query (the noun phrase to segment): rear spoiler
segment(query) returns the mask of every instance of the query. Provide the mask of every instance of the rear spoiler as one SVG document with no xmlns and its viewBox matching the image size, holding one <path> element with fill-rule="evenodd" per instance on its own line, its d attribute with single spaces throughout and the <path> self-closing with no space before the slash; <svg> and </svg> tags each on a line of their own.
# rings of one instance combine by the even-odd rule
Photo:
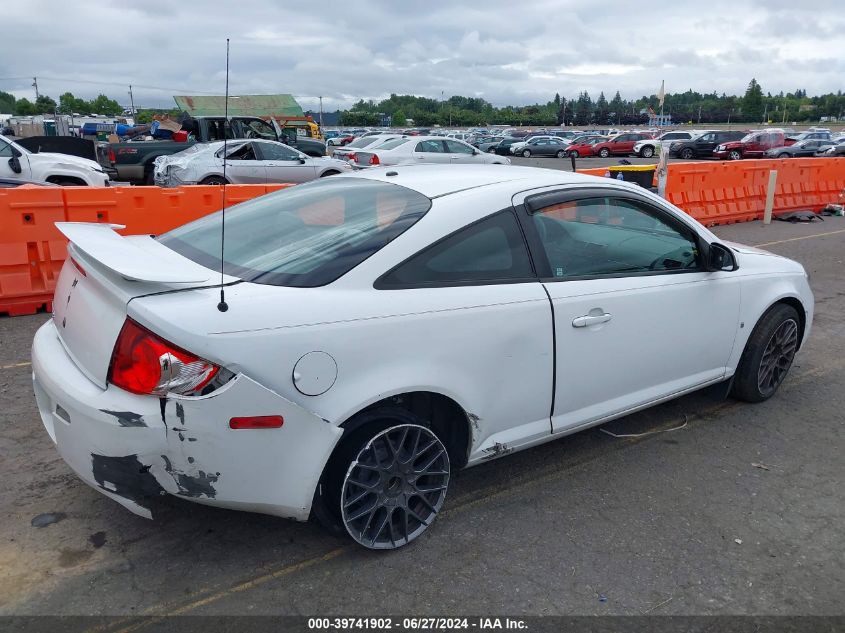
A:
<svg viewBox="0 0 845 633">
<path fill-rule="evenodd" d="M 57 222 L 56 227 L 83 254 L 126 279 L 136 281 L 171 283 L 200 283 L 209 281 L 213 277 L 214 272 L 182 256 L 148 236 L 139 236 L 129 240 L 116 233 L 115 229 L 124 229 L 124 225 L 96 223 Z"/>
</svg>

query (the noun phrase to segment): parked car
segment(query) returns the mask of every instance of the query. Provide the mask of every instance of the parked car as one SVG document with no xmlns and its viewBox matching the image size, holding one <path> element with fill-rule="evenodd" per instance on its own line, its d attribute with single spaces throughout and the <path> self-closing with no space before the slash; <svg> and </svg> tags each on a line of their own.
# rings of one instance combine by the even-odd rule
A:
<svg viewBox="0 0 845 633">
<path fill-rule="evenodd" d="M 45 182 L 66 186 L 87 186 L 98 187 L 109 186 L 110 180 L 102 166 L 96 161 L 67 154 L 41 152 L 35 153 L 0 134 L 0 178 L 14 180 Z"/>
<path fill-rule="evenodd" d="M 784 142 L 784 146 L 791 146 L 791 145 L 804 140 L 818 140 L 833 141 L 832 133 L 828 130 L 823 131 L 807 131 L 799 134 L 787 135 Z"/>
<path fill-rule="evenodd" d="M 609 140 L 605 137 L 593 136 L 591 137 L 583 137 L 568 145 L 565 150 L 567 156 L 571 156 L 576 158 L 581 157 L 587 157 L 596 155 L 594 150 L 597 145 L 603 144 Z"/>
<path fill-rule="evenodd" d="M 0 128 L 0 135 L 5 136 L 14 136 L 14 129 L 8 126 L 3 126 L 1 127 Z"/>
<path fill-rule="evenodd" d="M 768 149 L 784 146 L 785 137 L 783 131 L 778 129 L 752 131 L 744 136 L 740 141 L 721 143 L 714 149 L 713 154 L 714 158 L 723 159 L 738 160 L 744 158 L 761 158 Z"/>
<path fill-rule="evenodd" d="M 410 166 L 357 172 L 289 188 L 244 202 L 226 219 L 225 302 L 221 302 L 220 214 L 209 215 L 158 237 L 118 235 L 109 224 L 57 224 L 71 244 L 57 283 L 53 316 L 36 333 L 32 347 L 33 389 L 45 430 L 67 464 L 86 484 L 135 513 L 150 518 L 154 501 L 164 493 L 206 505 L 265 513 L 303 521 L 312 516 L 341 530 L 367 549 L 395 549 L 416 540 L 437 519 L 455 471 L 534 446 L 726 380 L 736 398 L 758 403 L 774 396 L 811 331 L 815 302 L 802 265 L 769 252 L 725 242 L 667 201 L 629 184 L 554 169 Z"/>
<path fill-rule="evenodd" d="M 351 169 L 346 162 L 326 157 L 312 158 L 284 144 L 274 141 L 256 140 L 229 141 L 225 146 L 226 156 L 226 168 L 225 177 L 223 170 L 224 142 L 196 145 L 178 154 L 157 157 L 154 168 L 154 181 L 157 186 L 170 187 L 193 184 L 249 184 L 273 182 L 288 183 L 306 182 L 316 178 L 338 174 Z"/>
<path fill-rule="evenodd" d="M 510 164 L 509 159 L 482 152 L 468 144 L 458 140 L 431 136 L 401 137 L 384 143 L 375 148 L 357 152 L 349 157 L 351 164 L 362 168 L 381 165 L 424 164 L 471 164 L 475 163 L 498 164 Z"/>
<path fill-rule="evenodd" d="M 657 152 L 657 148 L 668 149 L 673 141 L 689 140 L 696 136 L 695 132 L 683 131 L 674 131 L 670 132 L 665 132 L 656 138 L 639 140 L 633 145 L 632 154 L 645 158 L 652 158 Z"/>
<path fill-rule="evenodd" d="M 496 153 L 496 148 L 503 139 L 504 137 L 497 136 L 495 137 L 485 137 L 481 139 L 474 146 L 481 151 L 492 153 Z"/>
<path fill-rule="evenodd" d="M 522 142 L 524 140 L 521 137 L 505 136 L 499 143 L 495 148 L 495 154 L 503 156 L 507 156 L 511 155 L 510 148 L 514 143 Z"/>
<path fill-rule="evenodd" d="M 833 146 L 828 147 L 821 155 L 827 157 L 834 157 L 845 156 L 845 142 L 841 142 Z"/>
<path fill-rule="evenodd" d="M 713 152 L 718 145 L 734 141 L 739 141 L 748 133 L 745 131 L 717 130 L 705 131 L 700 135 L 686 141 L 673 141 L 669 147 L 669 156 L 690 160 L 694 158 L 713 158 Z"/>
<path fill-rule="evenodd" d="M 773 148 L 766 151 L 764 155 L 767 158 L 781 158 L 804 157 L 814 156 L 822 154 L 830 147 L 834 145 L 832 141 L 828 140 L 808 139 L 798 141 L 791 145 Z"/>
<path fill-rule="evenodd" d="M 563 139 L 556 137 L 534 137 L 525 144 L 515 153 L 526 158 L 533 156 L 554 156 L 558 158 L 563 158 L 566 154 L 568 143 Z"/>
<path fill-rule="evenodd" d="M 356 138 L 351 134 L 339 134 L 339 135 L 326 139 L 327 146 L 337 147 L 338 146 L 343 146 L 353 141 Z"/>
<path fill-rule="evenodd" d="M 398 138 L 403 138 L 398 134 L 387 134 L 381 133 L 375 135 L 359 137 L 346 145 L 333 151 L 332 157 L 342 160 L 347 160 L 349 155 L 353 154 L 359 150 L 368 147 L 374 147 L 384 142 Z"/>
<path fill-rule="evenodd" d="M 536 133 L 531 134 L 527 135 L 517 142 L 512 144 L 509 149 L 510 153 L 515 155 L 519 153 L 530 141 L 537 139 L 546 139 L 553 138 L 549 135 L 542 134 Z"/>
<path fill-rule="evenodd" d="M 619 134 L 593 147 L 593 154 L 605 158 L 614 155 L 630 155 L 636 142 L 642 140 L 654 138 L 651 133 L 643 132 L 630 132 Z"/>
</svg>

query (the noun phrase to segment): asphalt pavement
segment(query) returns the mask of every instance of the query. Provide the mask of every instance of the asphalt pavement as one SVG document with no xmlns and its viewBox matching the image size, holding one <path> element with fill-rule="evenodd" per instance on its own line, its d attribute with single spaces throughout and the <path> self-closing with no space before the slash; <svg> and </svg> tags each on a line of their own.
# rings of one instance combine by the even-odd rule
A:
<svg viewBox="0 0 845 633">
<path fill-rule="evenodd" d="M 30 385 L 29 348 L 33 334 L 49 315 L 0 318 L 0 594 L 0 614 L 107 614 L 129 617 L 145 614 L 340 614 L 463 614 L 842 615 L 845 590 L 845 442 L 843 436 L 845 345 L 845 218 L 807 224 L 753 223 L 716 227 L 719 237 L 754 244 L 799 260 L 809 270 L 817 304 L 812 336 L 775 398 L 754 406 L 723 398 L 722 389 L 712 388 L 587 431 L 462 472 L 455 477 L 444 511 L 432 528 L 412 545 L 395 552 L 370 552 L 316 527 L 267 516 L 214 509 L 170 498 L 157 521 L 142 520 L 80 482 L 62 462 L 40 422 Z M 58 521 L 36 528 L 30 521 L 47 512 Z M 133 620 L 117 620 L 100 630 L 117 630 Z M 555 159 L 532 159 L 550 167 Z"/>
</svg>

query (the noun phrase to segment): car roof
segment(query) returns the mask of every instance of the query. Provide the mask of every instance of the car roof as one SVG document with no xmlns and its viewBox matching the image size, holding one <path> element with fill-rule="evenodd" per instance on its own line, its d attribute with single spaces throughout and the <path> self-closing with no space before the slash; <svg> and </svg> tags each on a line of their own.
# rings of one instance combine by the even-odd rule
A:
<svg viewBox="0 0 845 633">
<path fill-rule="evenodd" d="M 464 190 L 518 181 L 521 190 L 547 186 L 574 184 L 595 184 L 595 177 L 571 172 L 541 168 L 504 165 L 482 164 L 478 165 L 403 165 L 383 167 L 375 167 L 353 173 L 343 174 L 332 178 L 364 178 L 398 185 L 411 189 L 431 198 L 444 196 Z"/>
</svg>

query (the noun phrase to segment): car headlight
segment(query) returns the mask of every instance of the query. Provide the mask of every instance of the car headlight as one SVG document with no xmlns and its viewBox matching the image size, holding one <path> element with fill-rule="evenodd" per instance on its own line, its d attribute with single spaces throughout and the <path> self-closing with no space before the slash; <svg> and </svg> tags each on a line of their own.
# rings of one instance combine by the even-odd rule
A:
<svg viewBox="0 0 845 633">
<path fill-rule="evenodd" d="M 95 167 L 89 166 L 88 168 L 93 171 L 99 173 L 104 173 L 102 167 Z"/>
<path fill-rule="evenodd" d="M 716 151 L 723 151 L 725 150 L 725 146 L 723 145 L 719 145 L 716 147 Z"/>
</svg>

